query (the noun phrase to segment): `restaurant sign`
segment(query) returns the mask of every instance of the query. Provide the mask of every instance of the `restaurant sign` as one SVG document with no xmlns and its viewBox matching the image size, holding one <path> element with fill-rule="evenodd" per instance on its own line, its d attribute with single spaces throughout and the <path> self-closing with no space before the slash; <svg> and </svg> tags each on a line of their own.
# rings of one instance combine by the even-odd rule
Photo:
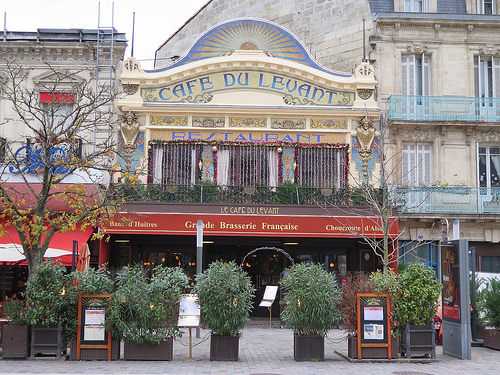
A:
<svg viewBox="0 0 500 375">
<path fill-rule="evenodd" d="M 354 92 L 335 90 L 320 86 L 311 82 L 298 79 L 286 75 L 252 70 L 236 70 L 234 71 L 218 72 L 200 76 L 177 82 L 167 86 L 142 88 L 141 92 L 143 99 L 148 102 L 164 102 L 169 103 L 192 102 L 210 102 L 214 93 L 227 90 L 242 89 L 263 90 L 277 93 L 281 95 L 287 104 L 300 104 L 330 106 L 352 106 L 354 101 Z"/>
<path fill-rule="evenodd" d="M 240 236 L 293 237 L 353 238 L 364 237 L 362 236 L 378 238 L 383 237 L 383 231 L 380 224 L 380 220 L 376 217 L 357 216 L 265 216 L 198 214 L 152 213 L 145 214 L 135 213 L 119 213 L 103 228 L 106 233 L 110 233 L 192 235 L 196 234 L 196 222 L 201 219 L 204 223 L 204 234 L 209 235 Z M 390 224 L 390 237 L 396 237 L 399 232 L 398 222 L 395 218 Z"/>
</svg>

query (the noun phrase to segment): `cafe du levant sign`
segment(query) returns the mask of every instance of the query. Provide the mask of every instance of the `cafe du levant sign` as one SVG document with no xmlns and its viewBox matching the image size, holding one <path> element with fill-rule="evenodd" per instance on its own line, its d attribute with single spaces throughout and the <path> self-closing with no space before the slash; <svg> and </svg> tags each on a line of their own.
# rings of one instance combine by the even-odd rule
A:
<svg viewBox="0 0 500 375">
<path fill-rule="evenodd" d="M 354 93 L 349 91 L 341 91 L 325 88 L 309 82 L 283 75 L 259 71 L 233 71 L 213 73 L 192 78 L 166 86 L 142 88 L 141 93 L 144 100 L 148 102 L 155 102 L 178 103 L 184 102 L 193 103 L 210 102 L 214 93 L 228 90 L 241 89 L 247 89 L 271 91 L 282 95 L 286 104 L 299 104 L 329 106 L 352 106 L 354 99 Z"/>
</svg>

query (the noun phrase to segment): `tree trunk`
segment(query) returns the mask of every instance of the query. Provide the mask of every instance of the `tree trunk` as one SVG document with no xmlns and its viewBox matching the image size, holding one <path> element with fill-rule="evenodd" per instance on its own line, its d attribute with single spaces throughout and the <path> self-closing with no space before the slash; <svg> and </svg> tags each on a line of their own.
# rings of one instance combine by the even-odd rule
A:
<svg viewBox="0 0 500 375">
<path fill-rule="evenodd" d="M 42 249 L 38 247 L 34 247 L 29 250 L 30 251 L 25 251 L 26 258 L 28 265 L 28 282 L 30 281 L 32 277 L 38 273 L 41 264 L 43 259 L 42 253 Z"/>
</svg>

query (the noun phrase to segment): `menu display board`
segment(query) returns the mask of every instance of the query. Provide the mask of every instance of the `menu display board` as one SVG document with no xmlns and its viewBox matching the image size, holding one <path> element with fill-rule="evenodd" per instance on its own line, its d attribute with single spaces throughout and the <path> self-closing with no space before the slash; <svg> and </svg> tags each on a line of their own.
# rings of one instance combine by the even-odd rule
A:
<svg viewBox="0 0 500 375">
<path fill-rule="evenodd" d="M 83 337 L 83 341 L 97 341 L 104 342 L 106 338 L 105 335 L 106 331 L 105 326 L 106 309 L 100 306 L 98 307 L 93 306 L 91 307 L 84 307 L 84 314 Z"/>
<path fill-rule="evenodd" d="M 200 324 L 200 307 L 198 297 L 196 294 L 189 294 L 181 296 L 179 307 L 179 312 L 178 327 L 198 327 Z"/>
<path fill-rule="evenodd" d="M 460 279 L 459 256 L 459 250 L 452 244 L 448 245 L 444 245 L 441 247 L 442 261 L 442 280 L 443 284 L 442 295 L 442 311 L 443 319 L 459 322 L 461 321 L 460 310 Z"/>
</svg>

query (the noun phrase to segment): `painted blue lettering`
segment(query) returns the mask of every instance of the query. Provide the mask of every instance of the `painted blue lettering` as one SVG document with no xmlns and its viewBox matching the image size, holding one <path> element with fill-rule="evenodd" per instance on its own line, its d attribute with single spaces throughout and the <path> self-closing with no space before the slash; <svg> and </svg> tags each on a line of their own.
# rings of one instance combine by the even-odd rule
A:
<svg viewBox="0 0 500 375">
<path fill-rule="evenodd" d="M 188 132 L 188 140 L 201 140 L 201 133 L 197 132 Z"/>
<path fill-rule="evenodd" d="M 213 88 L 213 84 L 212 83 L 209 76 L 203 76 L 205 77 L 200 77 L 199 82 L 200 80 L 201 91 L 204 91 L 209 90 Z"/>
<path fill-rule="evenodd" d="M 169 100 L 170 98 L 170 87 L 166 87 L 159 90 L 159 97 L 163 100 Z"/>
<path fill-rule="evenodd" d="M 242 86 L 248 86 L 249 84 L 249 73 L 247 72 L 243 73 L 240 73 L 238 76 L 238 84 Z"/>
<path fill-rule="evenodd" d="M 243 142 L 247 141 L 247 140 L 243 134 L 241 133 L 239 133 L 237 137 L 235 139 L 236 142 Z"/>
<path fill-rule="evenodd" d="M 206 140 L 209 141 L 215 140 L 216 136 L 217 133 L 213 132 L 215 133 L 210 133 Z"/>
<path fill-rule="evenodd" d="M 283 90 L 283 79 L 285 79 L 281 76 L 279 76 L 273 75 L 272 82 L 272 88 L 275 89 L 279 90 Z"/>
<path fill-rule="evenodd" d="M 278 139 L 278 135 L 275 133 L 265 133 L 265 137 L 264 137 L 266 142 L 277 141 Z"/>
<path fill-rule="evenodd" d="M 262 142 L 263 140 L 263 136 L 260 137 L 260 139 L 255 138 L 253 133 L 249 133 L 248 140 L 251 142 Z"/>
<path fill-rule="evenodd" d="M 281 140 L 283 142 L 288 142 L 292 143 L 294 142 L 293 138 L 290 134 L 286 134 Z"/>
<path fill-rule="evenodd" d="M 293 92 L 297 89 L 297 84 L 298 86 L 297 80 L 295 80 L 289 79 L 286 84 L 286 88 L 288 92 L 292 93 Z"/>
<path fill-rule="evenodd" d="M 236 79 L 234 75 L 235 74 L 229 73 L 225 73 L 224 75 L 224 79 L 225 87 L 235 86 L 234 85 L 236 81 Z"/>
<path fill-rule="evenodd" d="M 171 138 L 173 141 L 178 140 L 184 140 L 186 135 L 185 132 L 172 132 Z"/>
<path fill-rule="evenodd" d="M 265 88 L 270 86 L 265 83 L 265 78 L 264 73 L 260 73 L 259 76 L 259 87 Z"/>
<path fill-rule="evenodd" d="M 193 93 L 193 87 L 195 87 L 196 80 L 189 80 L 191 81 L 187 81 L 186 84 L 188 90 L 190 95 L 194 94 Z"/>
<path fill-rule="evenodd" d="M 322 138 L 323 134 L 314 134 L 314 136 L 316 139 L 316 143 L 321 143 L 321 136 Z"/>
<path fill-rule="evenodd" d="M 223 133 L 224 137 L 224 141 L 228 141 L 230 140 L 229 136 L 230 138 L 231 133 Z"/>
<path fill-rule="evenodd" d="M 334 97 L 338 94 L 332 91 L 327 91 L 328 95 L 329 95 L 328 98 L 328 104 L 333 104 Z"/>
<path fill-rule="evenodd" d="M 296 142 L 301 143 L 311 143 L 311 139 L 309 135 L 305 135 L 301 133 L 297 133 L 296 136 Z"/>
<path fill-rule="evenodd" d="M 315 87 L 313 91 L 312 100 L 321 101 L 325 94 L 323 89 L 316 87 Z M 315 96 L 319 93 L 320 94 L 319 97 L 317 97 Z"/>
<path fill-rule="evenodd" d="M 182 97 L 186 96 L 186 93 L 184 87 L 182 83 L 175 85 L 173 89 L 173 94 L 177 97 Z M 178 94 L 180 93 L 181 95 Z"/>
<path fill-rule="evenodd" d="M 310 93 L 311 87 L 309 84 L 303 84 L 299 86 L 298 90 L 298 94 L 303 97 L 308 98 Z"/>
</svg>

